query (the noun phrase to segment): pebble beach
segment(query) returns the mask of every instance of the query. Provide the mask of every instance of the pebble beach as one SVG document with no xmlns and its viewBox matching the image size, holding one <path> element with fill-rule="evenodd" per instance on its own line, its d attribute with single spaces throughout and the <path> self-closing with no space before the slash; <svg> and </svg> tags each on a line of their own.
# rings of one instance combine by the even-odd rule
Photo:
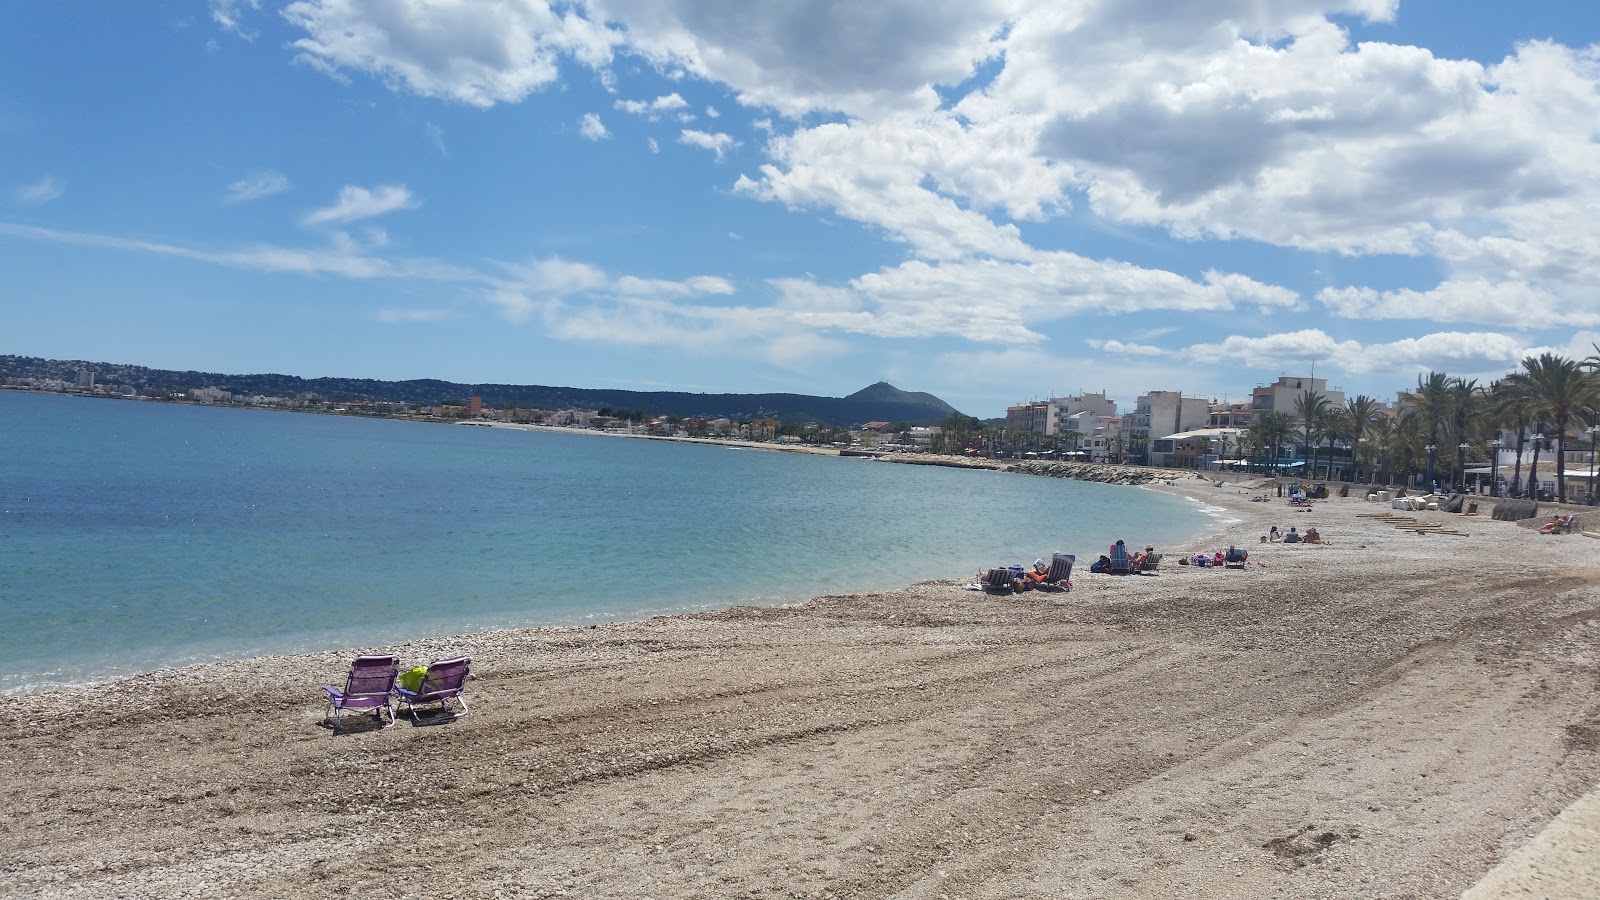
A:
<svg viewBox="0 0 1600 900">
<path fill-rule="evenodd" d="M 1423 510 L 1402 513 L 1352 495 L 1293 510 L 1276 497 L 1260 504 L 1261 484 L 1189 477 L 1150 486 L 1230 510 L 1236 521 L 1192 546 L 1171 548 L 1153 576 L 1088 575 L 1082 547 L 1072 591 L 999 596 L 965 590 L 970 571 L 892 591 L 605 625 L 490 632 L 406 644 L 168 669 L 103 684 L 0 697 L 0 809 L 12 827 L 0 865 L 0 895 L 24 897 L 665 897 L 1224 897 L 1600 897 L 1600 814 L 1600 539 L 1600 514 L 1580 512 L 1580 534 L 1541 536 L 1535 525 Z M 407 666 L 458 652 L 473 656 L 472 714 L 449 722 L 330 730 L 319 685 L 340 683 L 355 651 L 396 651 Z M 1235 544 L 1251 552 L 1243 571 L 1176 566 L 1178 556 Z M 1318 528 L 1324 545 L 1261 544 L 1272 525 Z"/>
</svg>

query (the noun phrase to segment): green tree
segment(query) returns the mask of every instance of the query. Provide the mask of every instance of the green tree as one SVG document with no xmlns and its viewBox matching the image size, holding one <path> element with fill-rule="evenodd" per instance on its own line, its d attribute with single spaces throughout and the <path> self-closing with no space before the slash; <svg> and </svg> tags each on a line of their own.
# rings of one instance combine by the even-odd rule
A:
<svg viewBox="0 0 1600 900">
<path fill-rule="evenodd" d="M 1593 372 L 1586 370 L 1581 362 L 1544 352 L 1538 357 L 1525 357 L 1522 371 L 1508 375 L 1508 380 L 1514 379 L 1524 386 L 1534 417 L 1553 426 L 1556 446 L 1558 495 L 1563 501 L 1566 497 L 1564 456 L 1566 431 L 1573 418 L 1600 400 L 1600 386 Z M 1530 481 L 1536 486 L 1536 471 L 1541 442 L 1536 442 L 1533 461 L 1530 470 Z"/>
<path fill-rule="evenodd" d="M 1352 480 L 1359 480 L 1360 468 L 1358 451 L 1365 436 L 1381 417 L 1386 419 L 1377 400 L 1364 394 L 1347 400 L 1343 417 L 1344 435 L 1351 445 L 1352 459 Z"/>
</svg>

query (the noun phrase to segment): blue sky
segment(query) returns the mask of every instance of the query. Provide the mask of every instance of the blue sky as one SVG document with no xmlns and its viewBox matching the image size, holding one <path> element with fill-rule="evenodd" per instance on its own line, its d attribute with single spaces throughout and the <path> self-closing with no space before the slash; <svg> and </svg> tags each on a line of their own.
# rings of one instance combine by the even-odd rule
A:
<svg viewBox="0 0 1600 900">
<path fill-rule="evenodd" d="M 1388 398 L 1430 369 L 1488 380 L 1541 349 L 1586 356 L 1600 336 L 1600 5 L 1586 2 L 1395 2 L 1391 0 L 1183 0 L 772 2 L 645 0 L 454 2 L 435 0 L 192 0 L 159 4 L 9 3 L 0 15 L 0 352 L 201 370 L 674 390 L 846 394 L 879 380 L 935 394 L 980 417 L 1047 395 L 1102 389 L 1124 403 L 1150 389 L 1238 399 L 1281 374 L 1318 374 L 1340 389 Z"/>
</svg>

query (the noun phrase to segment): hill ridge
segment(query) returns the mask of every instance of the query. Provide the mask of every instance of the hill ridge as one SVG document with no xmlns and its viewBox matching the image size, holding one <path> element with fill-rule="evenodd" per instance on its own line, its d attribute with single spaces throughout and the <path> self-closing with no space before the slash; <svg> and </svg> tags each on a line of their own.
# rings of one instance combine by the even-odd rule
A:
<svg viewBox="0 0 1600 900">
<path fill-rule="evenodd" d="M 0 357 L 0 377 L 57 378 L 73 382 L 79 369 L 91 369 L 98 382 L 128 384 L 138 389 L 178 391 L 211 386 L 239 393 L 278 396 L 312 393 L 337 401 L 387 401 L 429 406 L 476 395 L 488 406 L 554 409 L 610 407 L 640 409 L 654 415 L 744 419 L 769 417 L 788 422 L 812 421 L 838 427 L 874 421 L 928 425 L 940 424 L 956 412 L 953 407 L 931 394 L 904 392 L 882 381 L 842 398 L 792 393 L 737 394 L 585 388 L 563 386 L 459 383 L 435 379 L 388 380 L 334 377 L 306 378 L 275 373 L 235 374 L 159 369 L 133 365 L 77 360 L 57 360 L 9 355 Z"/>
</svg>

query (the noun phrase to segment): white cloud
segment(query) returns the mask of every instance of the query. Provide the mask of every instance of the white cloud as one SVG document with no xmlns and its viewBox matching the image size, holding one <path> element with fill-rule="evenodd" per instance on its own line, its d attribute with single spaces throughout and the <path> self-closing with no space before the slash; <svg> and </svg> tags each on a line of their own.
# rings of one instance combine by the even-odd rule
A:
<svg viewBox="0 0 1600 900">
<path fill-rule="evenodd" d="M 559 58 L 567 54 L 596 69 L 608 64 L 621 35 L 601 22 L 584 17 L 580 8 L 529 0 L 473 5 L 425 0 L 366 2 L 359 0 L 296 0 L 282 9 L 283 18 L 309 35 L 294 42 L 299 58 L 328 73 L 355 71 L 376 75 L 392 85 L 423 96 L 449 99 L 482 108 L 520 100 L 557 79 Z"/>
<path fill-rule="evenodd" d="M 682 0 L 600 0 L 605 15 L 626 25 L 631 48 L 664 70 L 681 69 L 706 80 L 729 85 L 744 106 L 769 106 L 790 117 L 821 109 L 859 115 L 890 109 L 932 109 L 938 102 L 930 84 L 958 84 L 972 73 L 975 64 L 998 53 L 997 35 L 1016 8 L 1005 0 L 880 0 L 869 4 L 844 0 L 780 0 L 755 6 Z"/>
<path fill-rule="evenodd" d="M 36 182 L 22 186 L 16 190 L 14 196 L 17 203 L 32 206 L 46 204 L 60 197 L 65 191 L 65 186 L 50 175 L 46 175 Z"/>
<path fill-rule="evenodd" d="M 289 179 L 281 173 L 274 171 L 264 171 L 251 174 L 245 178 L 229 184 L 227 188 L 226 201 L 234 203 L 247 202 L 290 191 L 291 187 Z"/>
<path fill-rule="evenodd" d="M 245 10 L 253 12 L 260 10 L 260 0 L 209 0 L 209 10 L 212 21 L 225 31 L 233 33 L 247 40 L 253 40 L 258 34 L 245 28 L 242 23 L 242 16 Z"/>
<path fill-rule="evenodd" d="M 476 273 L 432 259 L 391 259 L 355 249 L 352 243 L 337 236 L 330 249 L 301 248 L 276 245 L 258 245 L 225 249 L 207 249 L 176 244 L 0 222 L 0 235 L 74 246 L 93 247 L 185 259 L 234 268 L 263 272 L 337 275 L 357 279 L 380 278 L 415 278 L 445 281 L 473 282 L 484 280 Z"/>
<path fill-rule="evenodd" d="M 434 147 L 441 157 L 449 157 L 449 151 L 444 139 L 444 130 L 435 123 L 429 122 L 424 125 L 426 135 L 429 141 Z"/>
<path fill-rule="evenodd" d="M 614 105 L 616 109 L 631 114 L 645 117 L 652 121 L 658 120 L 665 113 L 685 109 L 689 104 L 677 92 L 657 97 L 652 101 L 618 100 Z"/>
<path fill-rule="evenodd" d="M 1600 305 L 1592 300 L 1565 300 L 1526 283 L 1477 281 L 1446 281 L 1425 292 L 1407 289 L 1380 292 L 1369 288 L 1323 289 L 1316 298 L 1339 317 L 1355 319 L 1413 319 L 1450 322 L 1475 322 L 1514 327 L 1547 327 L 1561 325 L 1600 326 Z"/>
<path fill-rule="evenodd" d="M 341 189 L 337 202 L 332 206 L 312 211 L 302 218 L 302 224 L 308 226 L 345 223 L 371 218 L 399 210 L 414 208 L 420 204 L 404 185 L 383 185 L 371 190 L 356 186 L 346 186 Z"/>
<path fill-rule="evenodd" d="M 1353 340 L 1336 340 L 1318 328 L 1254 337 L 1234 335 L 1217 342 L 1203 343 L 1162 351 L 1195 364 L 1230 366 L 1270 370 L 1303 370 L 1314 364 L 1320 372 L 1326 367 L 1351 375 L 1379 374 L 1408 376 L 1432 370 L 1472 375 L 1483 373 L 1499 374 L 1515 367 L 1530 348 L 1525 340 L 1493 332 L 1442 332 L 1384 343 L 1363 343 Z M 1108 353 L 1136 352 L 1114 342 L 1108 342 L 1101 348 Z"/>
<path fill-rule="evenodd" d="M 729 149 L 740 146 L 740 143 L 727 134 L 723 133 L 711 133 L 690 129 L 685 129 L 680 132 L 679 143 L 685 144 L 712 151 L 718 161 L 722 160 Z"/>
<path fill-rule="evenodd" d="M 581 120 L 579 131 L 582 136 L 592 141 L 602 140 L 611 137 L 610 133 L 603 124 L 598 114 L 590 112 L 584 115 Z"/>
<path fill-rule="evenodd" d="M 658 142 L 655 138 L 647 138 L 647 147 L 652 154 L 658 154 L 660 151 L 660 146 Z"/>
</svg>

